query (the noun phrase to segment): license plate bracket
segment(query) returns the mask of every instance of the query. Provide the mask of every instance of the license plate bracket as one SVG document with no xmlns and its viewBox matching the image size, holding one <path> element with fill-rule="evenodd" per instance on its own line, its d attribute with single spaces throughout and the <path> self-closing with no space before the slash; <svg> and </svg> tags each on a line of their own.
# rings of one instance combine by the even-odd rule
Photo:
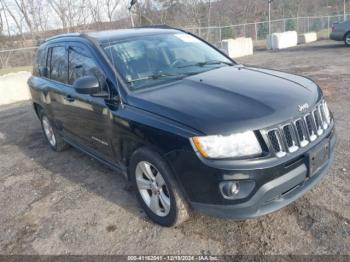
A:
<svg viewBox="0 0 350 262">
<path fill-rule="evenodd" d="M 309 168 L 309 177 L 311 177 L 314 175 L 321 169 L 326 165 L 329 159 L 329 153 L 330 143 L 328 139 L 327 140 L 318 145 L 317 147 L 310 152 L 308 156 Z"/>
</svg>

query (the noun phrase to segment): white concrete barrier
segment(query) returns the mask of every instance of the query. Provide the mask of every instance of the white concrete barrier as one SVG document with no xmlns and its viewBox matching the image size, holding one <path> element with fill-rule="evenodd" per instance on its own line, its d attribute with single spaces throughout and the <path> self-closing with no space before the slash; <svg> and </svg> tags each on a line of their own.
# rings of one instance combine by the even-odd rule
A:
<svg viewBox="0 0 350 262">
<path fill-rule="evenodd" d="M 272 33 L 274 34 L 268 36 L 267 39 L 267 47 L 268 49 L 277 50 L 283 49 L 295 46 L 297 46 L 298 42 L 298 36 L 296 31 L 286 31 L 288 32 L 280 33 Z"/>
<path fill-rule="evenodd" d="M 309 43 L 317 41 L 317 33 L 315 32 L 312 32 L 308 33 L 302 34 L 298 36 L 298 43 L 300 44 Z"/>
<path fill-rule="evenodd" d="M 0 105 L 8 104 L 20 101 L 22 101 L 31 99 L 29 89 L 27 85 L 27 81 L 31 75 L 31 73 L 29 72 L 22 71 L 22 72 L 6 74 L 7 75 L 0 76 Z"/>
<path fill-rule="evenodd" d="M 253 55 L 253 43 L 252 38 L 248 38 L 240 37 L 242 38 L 232 39 L 227 39 L 222 41 L 223 45 L 223 47 L 231 58 L 236 58 L 251 55 Z"/>
</svg>

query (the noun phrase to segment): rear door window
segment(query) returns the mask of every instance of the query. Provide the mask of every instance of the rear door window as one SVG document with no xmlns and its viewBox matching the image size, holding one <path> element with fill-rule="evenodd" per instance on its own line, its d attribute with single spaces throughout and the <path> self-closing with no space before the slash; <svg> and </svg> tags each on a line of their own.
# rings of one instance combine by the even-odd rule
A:
<svg viewBox="0 0 350 262">
<path fill-rule="evenodd" d="M 66 50 L 64 46 L 54 46 L 56 47 L 52 47 L 49 49 L 50 57 L 50 62 L 49 73 L 50 79 L 63 83 L 67 83 L 68 75 L 68 64 Z"/>
<path fill-rule="evenodd" d="M 34 61 L 34 64 L 33 69 L 34 67 L 33 74 L 36 76 L 41 76 L 46 77 L 46 76 L 42 74 L 44 73 L 47 65 L 46 66 L 47 56 L 47 49 L 45 48 L 39 48 L 36 54 L 36 57 Z"/>
</svg>

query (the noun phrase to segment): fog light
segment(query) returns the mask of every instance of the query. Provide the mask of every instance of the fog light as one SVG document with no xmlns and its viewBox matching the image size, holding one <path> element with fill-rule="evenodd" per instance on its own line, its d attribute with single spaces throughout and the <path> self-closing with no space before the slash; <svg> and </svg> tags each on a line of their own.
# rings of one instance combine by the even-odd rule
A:
<svg viewBox="0 0 350 262">
<path fill-rule="evenodd" d="M 255 182 L 250 180 L 249 181 L 245 180 L 241 181 L 227 181 L 220 183 L 219 187 L 222 194 L 224 198 L 229 199 L 241 199 L 247 197 L 253 190 L 255 186 Z"/>
<path fill-rule="evenodd" d="M 231 197 L 238 194 L 239 192 L 239 182 L 225 182 L 227 183 L 222 183 L 221 190 L 223 194 L 227 197 Z"/>
<path fill-rule="evenodd" d="M 239 193 L 239 183 L 233 182 L 230 186 L 230 193 L 233 195 L 235 195 Z"/>
</svg>

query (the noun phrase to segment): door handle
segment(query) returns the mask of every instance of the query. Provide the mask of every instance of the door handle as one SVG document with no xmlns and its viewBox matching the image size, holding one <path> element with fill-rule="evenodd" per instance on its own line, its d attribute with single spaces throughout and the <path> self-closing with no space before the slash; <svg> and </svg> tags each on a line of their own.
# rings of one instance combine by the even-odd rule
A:
<svg viewBox="0 0 350 262">
<path fill-rule="evenodd" d="M 66 95 L 64 99 L 69 102 L 74 102 L 75 100 L 72 96 L 68 95 L 67 96 Z"/>
</svg>

